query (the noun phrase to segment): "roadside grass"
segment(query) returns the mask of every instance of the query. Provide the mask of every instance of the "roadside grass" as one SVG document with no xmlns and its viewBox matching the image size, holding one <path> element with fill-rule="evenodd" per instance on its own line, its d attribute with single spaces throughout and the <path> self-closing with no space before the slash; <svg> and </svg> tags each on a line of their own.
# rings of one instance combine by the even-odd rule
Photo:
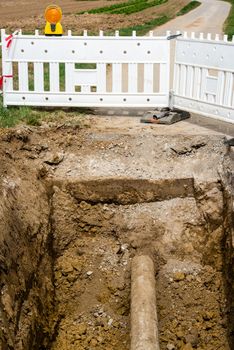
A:
<svg viewBox="0 0 234 350">
<path fill-rule="evenodd" d="M 231 40 L 233 35 L 234 35 L 234 0 L 226 0 L 231 3 L 232 6 L 230 11 L 229 15 L 224 24 L 224 31 L 228 36 L 229 40 Z"/>
<path fill-rule="evenodd" d="M 112 5 L 90 10 L 88 11 L 83 11 L 77 14 L 80 14 L 86 13 L 93 14 L 106 13 L 115 14 L 124 14 L 129 15 L 138 12 L 142 11 L 148 8 L 160 5 L 168 1 L 169 0 L 155 0 L 151 1 L 145 0 L 130 0 L 130 1 Z"/>
<path fill-rule="evenodd" d="M 195 0 L 193 1 L 192 1 L 181 9 L 176 15 L 179 16 L 183 15 L 191 11 L 201 5 L 201 2 Z"/>
</svg>

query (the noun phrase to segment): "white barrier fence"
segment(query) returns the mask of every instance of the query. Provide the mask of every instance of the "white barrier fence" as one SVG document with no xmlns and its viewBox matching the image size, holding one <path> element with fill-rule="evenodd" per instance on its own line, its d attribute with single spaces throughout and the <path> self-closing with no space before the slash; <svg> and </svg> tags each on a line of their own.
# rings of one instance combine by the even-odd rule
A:
<svg viewBox="0 0 234 350">
<path fill-rule="evenodd" d="M 155 36 L 151 32 L 149 36 L 137 37 L 135 32 L 131 37 L 120 37 L 117 31 L 115 36 L 104 36 L 102 32 L 97 36 L 88 36 L 86 31 L 83 36 L 72 36 L 70 31 L 67 36 L 59 37 L 45 37 L 36 31 L 34 35 L 24 35 L 20 32 L 10 39 L 3 29 L 1 31 L 2 49 L 3 91 L 4 105 L 60 106 L 103 107 L 157 107 L 172 106 L 234 123 L 234 40 L 228 43 L 226 35 L 222 40 L 217 36 L 213 39 L 209 33 L 205 39 L 202 33 L 198 38 L 192 33 L 190 38 L 186 33 L 177 39 L 175 52 L 174 73 L 174 83 L 171 100 L 169 101 L 170 89 L 169 85 L 170 77 L 170 42 L 166 36 L 161 37 Z"/>
<path fill-rule="evenodd" d="M 193 33 L 190 38 L 185 33 L 184 37 L 177 40 L 176 47 L 174 75 L 174 96 L 173 103 L 175 107 L 182 108 L 192 112 L 215 117 L 230 122 L 234 122 L 234 42 L 228 42 L 226 35 L 223 40 L 219 40 L 219 36 L 216 36 L 213 41 L 210 34 L 205 39 L 202 34 L 196 39 Z"/>
<path fill-rule="evenodd" d="M 3 75 L 5 79 L 3 93 L 5 105 L 61 106 L 117 106 L 135 107 L 156 106 L 167 106 L 169 97 L 169 82 L 170 44 L 166 37 L 155 37 L 151 36 L 145 37 L 119 37 L 117 32 L 115 36 L 103 36 L 102 32 L 97 36 L 87 36 L 86 32 L 83 36 L 72 36 L 70 32 L 68 36 L 58 37 L 46 37 L 37 33 L 33 35 L 24 35 L 20 33 L 13 38 L 11 45 L 7 48 L 7 35 L 3 29 L 1 33 L 2 41 L 2 53 Z M 13 78 L 8 77 L 13 74 Z"/>
</svg>

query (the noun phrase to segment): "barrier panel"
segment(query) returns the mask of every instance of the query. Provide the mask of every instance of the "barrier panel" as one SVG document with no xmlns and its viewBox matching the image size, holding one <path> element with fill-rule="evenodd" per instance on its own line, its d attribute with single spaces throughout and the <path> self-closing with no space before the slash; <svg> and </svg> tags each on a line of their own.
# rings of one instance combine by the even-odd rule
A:
<svg viewBox="0 0 234 350">
<path fill-rule="evenodd" d="M 174 91 L 173 106 L 200 114 L 215 117 L 215 118 L 234 123 L 234 42 L 228 42 L 226 35 L 222 41 L 217 34 L 212 41 L 211 34 L 207 35 L 206 39 L 202 33 L 197 39 L 193 33 L 189 38 L 185 32 L 183 37 L 178 39 L 176 43 L 174 77 Z"/>
<path fill-rule="evenodd" d="M 169 32 L 164 36 L 154 36 L 152 31 L 148 36 L 137 37 L 135 32 L 130 36 L 126 37 L 122 36 L 116 31 L 115 36 L 105 36 L 101 30 L 98 36 L 88 36 L 85 30 L 83 36 L 73 36 L 69 30 L 68 35 L 57 37 L 49 37 L 41 35 L 36 30 L 34 35 L 23 35 L 20 31 L 8 36 L 3 28 L 1 32 L 2 48 L 2 70 L 3 96 L 4 106 L 13 105 L 77 107 L 165 107 L 172 106 L 203 115 L 234 123 L 234 40 L 230 43 L 225 35 L 221 41 L 217 34 L 213 39 L 209 33 L 205 39 L 203 32 L 197 38 L 193 32 L 189 38 L 186 32 L 180 37 L 176 38 L 176 45 L 174 63 L 174 80 L 173 91 L 169 92 L 170 70 L 171 62 Z"/>
<path fill-rule="evenodd" d="M 34 35 L 24 35 L 20 33 L 14 36 L 10 45 L 8 45 L 8 36 L 3 29 L 1 33 L 2 43 L 2 59 L 4 83 L 3 88 L 4 105 L 60 106 L 103 107 L 111 106 L 116 107 L 138 107 L 167 106 L 169 97 L 170 44 L 166 37 L 155 37 L 151 35 L 147 37 L 137 37 L 134 32 L 132 37 L 120 37 L 117 31 L 115 36 L 104 36 L 102 32 L 97 36 L 87 36 L 86 31 L 83 36 L 72 36 L 70 31 L 67 36 L 57 37 L 48 37 L 41 35 L 36 31 Z"/>
</svg>

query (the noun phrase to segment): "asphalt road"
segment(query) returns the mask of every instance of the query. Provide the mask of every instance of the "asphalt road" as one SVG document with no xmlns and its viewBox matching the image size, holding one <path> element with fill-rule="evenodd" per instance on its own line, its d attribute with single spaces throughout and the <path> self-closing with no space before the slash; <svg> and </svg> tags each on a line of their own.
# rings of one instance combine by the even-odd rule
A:
<svg viewBox="0 0 234 350">
<path fill-rule="evenodd" d="M 168 30 L 174 32 L 178 30 L 181 31 L 193 32 L 198 33 L 202 32 L 206 33 L 221 34 L 223 33 L 223 25 L 229 13 L 231 7 L 230 3 L 224 1 L 208 0 L 199 0 L 202 4 L 198 7 L 187 14 L 183 16 L 180 16 L 157 28 L 155 31 L 158 34 L 164 34 Z"/>
<path fill-rule="evenodd" d="M 191 33 L 191 32 L 208 34 L 207 33 L 215 34 L 223 34 L 223 26 L 231 8 L 231 4 L 227 2 L 223 1 L 209 0 L 198 0 L 202 3 L 200 6 L 186 14 L 182 16 L 179 16 L 154 30 L 154 35 L 165 35 L 166 31 L 170 30 L 173 34 L 177 31 L 186 32 Z M 171 46 L 171 62 L 175 61 L 174 60 L 175 50 L 175 39 Z M 173 63 L 171 63 L 170 85 L 171 89 L 173 85 Z"/>
</svg>

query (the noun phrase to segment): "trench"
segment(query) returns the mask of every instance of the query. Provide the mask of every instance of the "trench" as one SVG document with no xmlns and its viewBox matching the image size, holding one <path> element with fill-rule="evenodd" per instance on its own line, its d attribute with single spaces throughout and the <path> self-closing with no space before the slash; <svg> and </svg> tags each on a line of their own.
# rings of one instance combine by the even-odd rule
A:
<svg viewBox="0 0 234 350">
<path fill-rule="evenodd" d="M 27 350 L 58 350 L 111 349 L 125 350 L 130 348 L 130 312 L 131 262 L 134 256 L 144 254 L 150 256 L 155 265 L 156 292 L 159 327 L 160 350 L 185 349 L 213 350 L 218 349 L 229 350 L 234 348 L 233 331 L 233 258 L 232 233 L 233 226 L 232 199 L 231 175 L 224 172 L 219 180 L 197 183 L 193 178 L 159 181 L 151 181 L 131 179 L 102 179 L 94 181 L 57 181 L 49 180 L 44 183 L 37 179 L 29 183 L 26 179 L 19 184 L 8 179 L 2 185 L 1 227 L 2 233 L 1 267 L 0 340 L 2 349 Z M 33 211 L 28 212 L 33 202 Z M 29 202 L 24 201 L 26 194 Z"/>
</svg>

